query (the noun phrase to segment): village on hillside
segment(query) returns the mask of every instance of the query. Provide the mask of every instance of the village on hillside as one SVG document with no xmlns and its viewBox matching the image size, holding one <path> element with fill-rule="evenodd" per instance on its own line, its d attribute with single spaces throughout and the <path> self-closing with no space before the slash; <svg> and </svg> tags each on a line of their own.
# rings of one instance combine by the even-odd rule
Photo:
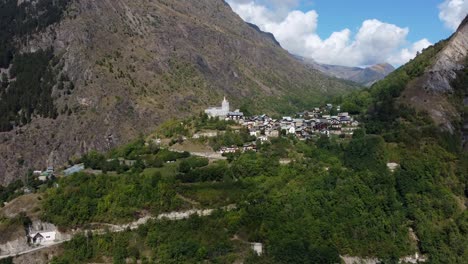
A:
<svg viewBox="0 0 468 264">
<path fill-rule="evenodd" d="M 321 136 L 331 136 L 348 137 L 352 136 L 355 130 L 359 128 L 359 122 L 347 112 L 341 112 L 341 106 L 335 107 L 331 104 L 298 113 L 294 116 L 287 116 L 277 119 L 275 119 L 265 114 L 246 117 L 240 110 L 230 111 L 230 103 L 224 98 L 221 107 L 210 107 L 204 111 L 211 118 L 218 118 L 221 120 L 231 120 L 236 122 L 243 127 L 247 128 L 251 136 L 255 136 L 259 141 L 264 142 L 273 138 L 277 138 L 281 135 L 292 135 L 296 137 L 300 140 L 306 140 Z M 222 153 L 230 153 L 239 151 L 254 150 L 255 146 L 251 144 L 247 144 L 243 149 L 229 146 L 224 147 L 219 151 Z M 206 133 L 201 136 L 210 137 L 214 137 L 218 133 Z M 195 135 L 195 137 L 200 137 L 200 135 Z"/>
<path fill-rule="evenodd" d="M 277 138 L 286 137 L 301 140 L 305 140 L 322 137 L 350 138 L 360 124 L 354 117 L 345 112 L 340 112 L 340 106 L 335 107 L 331 104 L 298 113 L 293 116 L 287 116 L 279 118 L 273 118 L 267 115 L 245 116 L 240 110 L 230 111 L 230 103 L 224 98 L 221 107 L 213 107 L 206 109 L 204 117 L 209 120 L 229 124 L 231 132 L 219 130 L 201 131 L 182 137 L 181 141 L 196 142 L 221 136 L 228 133 L 244 133 L 248 139 L 244 145 L 223 146 L 218 149 L 211 149 L 212 153 L 205 153 L 174 149 L 172 145 L 164 143 L 160 138 L 144 140 L 141 144 L 147 147 L 153 143 L 157 148 L 176 155 L 169 155 L 161 160 L 161 164 L 156 166 L 162 167 L 181 166 L 180 163 L 176 163 L 177 159 L 186 158 L 192 155 L 199 157 L 206 158 L 206 164 L 228 159 L 229 153 L 241 153 L 251 151 L 255 152 L 262 150 L 258 145 L 273 141 Z M 56 226 L 48 223 L 37 222 L 29 225 L 26 230 L 26 240 L 29 246 L 28 251 L 57 244 L 70 240 L 73 234 L 61 233 Z M 53 166 L 44 171 L 37 170 L 32 172 L 33 176 L 40 182 L 52 181 L 56 178 L 66 177 L 81 172 L 96 175 L 103 174 L 103 168 L 98 168 L 94 165 L 85 165 L 86 161 L 82 159 L 79 164 L 55 171 Z M 127 170 L 138 167 L 138 163 L 142 164 L 144 169 L 153 166 L 142 154 L 133 157 L 123 156 L 108 157 L 102 156 L 102 162 L 106 164 L 114 164 Z M 147 217 L 141 219 L 160 219 L 164 217 L 174 221 L 187 218 L 194 214 L 202 216 L 211 214 L 214 209 L 200 210 L 192 210 L 159 215 L 155 218 Z M 263 254 L 263 243 L 248 243 L 258 257 Z M 138 225 L 147 223 L 138 221 L 125 226 L 115 226 L 113 232 L 119 232 L 127 229 L 131 226 L 138 227 Z M 426 256 L 419 256 L 416 252 L 415 256 L 406 257 L 405 260 L 413 261 L 414 259 L 424 261 Z M 396 163 L 387 163 L 388 169 L 393 173 L 400 165 Z M 293 161 L 288 158 L 279 159 L 279 164 L 286 165 Z M 52 188 L 59 188 L 59 184 L 55 181 Z M 114 173 L 119 170 L 109 169 Z M 95 233 L 102 232 L 98 228 Z M 31 191 L 24 191 L 25 195 Z"/>
<path fill-rule="evenodd" d="M 341 107 L 328 104 L 305 111 L 297 113 L 293 116 L 285 116 L 281 118 L 273 118 L 265 114 L 259 115 L 247 116 L 239 110 L 230 111 L 230 102 L 224 97 L 220 107 L 211 107 L 205 110 L 205 114 L 210 118 L 234 122 L 241 128 L 245 129 L 254 140 L 241 146 L 223 146 L 215 151 L 217 155 L 240 152 L 253 151 L 257 151 L 257 146 L 258 142 L 263 143 L 282 136 L 293 136 L 300 140 L 306 140 L 316 138 L 323 136 L 330 137 L 332 136 L 344 138 L 351 137 L 356 129 L 359 129 L 360 123 L 352 116 L 346 112 L 341 112 Z M 45 182 L 51 179 L 58 174 L 54 171 L 54 167 L 50 166 L 45 171 L 37 170 L 33 171 L 33 175 L 41 182 Z M 200 131 L 192 135 L 192 139 L 211 138 L 217 137 L 225 131 Z M 76 164 L 65 169 L 59 173 L 62 176 L 68 176 L 85 170 L 84 164 Z M 118 158 L 119 165 L 132 166 L 137 161 Z M 161 145 L 161 140 L 159 139 L 154 141 L 157 145 Z M 107 161 L 112 162 L 113 158 Z M 184 136 L 184 140 L 188 139 Z"/>
</svg>

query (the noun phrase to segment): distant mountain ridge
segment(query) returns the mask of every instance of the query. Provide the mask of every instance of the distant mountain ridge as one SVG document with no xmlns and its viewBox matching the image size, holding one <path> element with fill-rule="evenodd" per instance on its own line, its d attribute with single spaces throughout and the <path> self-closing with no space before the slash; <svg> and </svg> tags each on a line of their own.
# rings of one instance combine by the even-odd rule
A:
<svg viewBox="0 0 468 264">
<path fill-rule="evenodd" d="M 396 69 L 393 66 L 387 63 L 378 64 L 364 68 L 343 66 L 335 65 L 321 64 L 312 59 L 299 56 L 295 55 L 296 58 L 303 63 L 329 76 L 351 81 L 355 82 L 362 85 L 369 87 L 376 82 L 385 78 L 385 77 Z"/>
</svg>

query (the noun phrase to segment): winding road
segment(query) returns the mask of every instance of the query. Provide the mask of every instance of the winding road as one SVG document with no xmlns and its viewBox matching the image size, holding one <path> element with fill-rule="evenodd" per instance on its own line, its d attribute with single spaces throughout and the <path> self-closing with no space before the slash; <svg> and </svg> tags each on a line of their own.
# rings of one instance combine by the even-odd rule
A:
<svg viewBox="0 0 468 264">
<path fill-rule="evenodd" d="M 187 219 L 194 215 L 202 217 L 211 215 L 217 210 L 231 211 L 236 209 L 238 207 L 234 204 L 216 209 L 195 209 L 183 211 L 179 211 L 159 214 L 157 217 L 149 216 L 141 218 L 136 221 L 126 224 L 121 225 L 117 225 L 106 223 L 92 223 L 91 225 L 105 226 L 106 228 L 89 229 L 77 230 L 72 233 L 70 237 L 59 241 L 55 241 L 47 244 L 42 245 L 23 251 L 12 254 L 4 255 L 0 255 L 0 259 L 19 256 L 41 250 L 47 248 L 62 244 L 66 242 L 71 240 L 75 235 L 83 233 L 90 232 L 97 235 L 105 234 L 107 232 L 116 233 L 125 231 L 129 229 L 134 230 L 140 226 L 146 224 L 151 220 L 158 221 L 175 221 Z"/>
</svg>

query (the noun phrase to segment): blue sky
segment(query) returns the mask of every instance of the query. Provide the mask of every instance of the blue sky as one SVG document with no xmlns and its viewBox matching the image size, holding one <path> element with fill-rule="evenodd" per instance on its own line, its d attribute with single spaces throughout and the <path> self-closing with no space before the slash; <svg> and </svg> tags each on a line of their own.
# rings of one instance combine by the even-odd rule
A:
<svg viewBox="0 0 468 264">
<path fill-rule="evenodd" d="M 292 53 L 313 59 L 322 63 L 352 66 L 364 66 L 387 61 L 395 66 L 400 66 L 414 57 L 417 52 L 437 42 L 450 36 L 468 12 L 468 0 L 346 0 L 227 0 L 235 12 L 239 14 L 245 21 L 256 24 L 263 30 L 274 34 L 283 47 Z"/>
<path fill-rule="evenodd" d="M 450 36 L 454 32 L 443 25 L 438 16 L 439 12 L 438 5 L 443 2 L 439 0 L 395 0 L 391 1 L 373 0 L 318 0 L 312 1 L 308 0 L 301 3 L 300 9 L 304 11 L 315 9 L 319 14 L 320 25 L 318 28 L 318 34 L 324 38 L 329 36 L 331 32 L 338 31 L 344 28 L 349 28 L 355 30 L 359 28 L 363 20 L 374 18 L 384 22 L 394 24 L 403 27 L 408 27 L 410 31 L 408 38 L 409 41 L 414 42 L 422 38 L 426 38 L 433 43 Z"/>
</svg>

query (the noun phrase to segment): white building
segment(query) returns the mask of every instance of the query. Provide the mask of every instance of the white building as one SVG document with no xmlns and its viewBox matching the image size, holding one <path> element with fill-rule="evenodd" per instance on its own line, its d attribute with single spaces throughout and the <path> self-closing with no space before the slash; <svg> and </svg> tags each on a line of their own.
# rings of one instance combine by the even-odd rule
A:
<svg viewBox="0 0 468 264">
<path fill-rule="evenodd" d="M 56 226 L 52 224 L 39 221 L 33 221 L 27 230 L 27 234 L 28 242 L 35 245 L 41 245 L 53 243 L 55 241 L 63 238 L 59 232 Z"/>
<path fill-rule="evenodd" d="M 388 169 L 392 172 L 394 172 L 399 168 L 399 164 L 398 163 L 390 162 L 392 163 L 387 163 L 387 165 Z"/>
<path fill-rule="evenodd" d="M 46 177 L 48 176 L 40 176 L 39 175 L 38 180 L 42 182 L 46 182 L 48 178 Z"/>
<path fill-rule="evenodd" d="M 64 171 L 64 175 L 67 176 L 83 171 L 85 169 L 85 165 L 83 164 L 77 164 L 65 170 Z"/>
<path fill-rule="evenodd" d="M 224 134 L 223 131 L 207 131 L 203 132 L 199 132 L 194 134 L 192 138 L 195 139 L 206 138 L 210 138 L 217 137 L 219 133 L 220 134 Z"/>
<path fill-rule="evenodd" d="M 263 244 L 261 243 L 251 243 L 251 247 L 254 252 L 259 256 L 262 256 L 263 254 Z"/>
<path fill-rule="evenodd" d="M 221 106 L 222 107 L 211 107 L 205 110 L 205 113 L 210 117 L 215 117 L 226 118 L 228 115 L 230 111 L 230 103 L 226 100 L 225 96 Z"/>
<path fill-rule="evenodd" d="M 34 244 L 39 245 L 51 243 L 55 241 L 57 233 L 56 231 L 42 231 L 35 233 L 31 233 L 29 236 L 31 240 L 30 241 Z"/>
</svg>

